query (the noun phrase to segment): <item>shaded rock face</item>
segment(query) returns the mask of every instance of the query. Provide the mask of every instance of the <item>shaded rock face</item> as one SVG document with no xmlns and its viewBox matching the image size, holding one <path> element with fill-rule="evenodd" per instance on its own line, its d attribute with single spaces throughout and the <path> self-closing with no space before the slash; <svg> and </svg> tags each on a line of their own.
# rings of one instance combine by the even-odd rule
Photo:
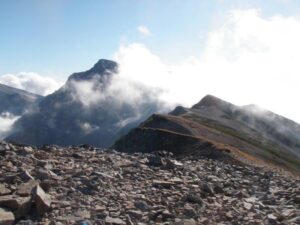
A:
<svg viewBox="0 0 300 225">
<path fill-rule="evenodd" d="M 135 128 L 125 137 L 120 139 L 112 146 L 120 151 L 131 152 L 131 153 L 138 152 L 145 152 L 168 151 L 173 153 L 177 155 L 183 155 L 187 154 L 196 155 L 200 155 L 204 157 L 215 159 L 230 159 L 228 152 L 222 149 L 219 149 L 210 142 L 204 141 L 195 137 L 187 135 L 179 135 L 176 133 L 171 132 L 167 132 L 164 130 L 149 128 L 141 129 L 143 128 Z"/>
<path fill-rule="evenodd" d="M 160 110 L 160 105 L 157 101 L 153 100 L 151 96 L 146 93 L 143 97 L 143 102 L 139 104 L 124 102 L 112 95 L 106 96 L 107 89 L 111 84 L 113 76 L 118 76 L 118 66 L 115 62 L 107 60 L 99 60 L 91 69 L 84 72 L 76 73 L 72 74 L 64 86 L 54 93 L 44 98 L 39 104 L 36 110 L 25 115 L 18 121 L 14 125 L 15 132 L 5 139 L 12 141 L 40 146 L 47 144 L 56 144 L 64 146 L 71 145 L 90 144 L 100 147 L 107 147 L 113 144 L 114 141 L 137 125 L 152 113 Z"/>
<path fill-rule="evenodd" d="M 192 154 L 177 156 L 165 151 L 153 153 L 123 153 L 112 150 L 102 150 L 89 146 L 68 147 L 46 146 L 42 148 L 33 148 L 28 146 L 14 145 L 0 142 L 0 148 L 7 149 L 0 157 L 0 179 L 2 194 L 0 194 L 0 224 L 112 224 L 278 224 L 295 225 L 300 223 L 300 186 L 299 177 L 291 177 L 240 163 L 236 161 L 216 160 Z"/>
<path fill-rule="evenodd" d="M 262 166 L 270 165 L 291 170 L 300 174 L 300 152 L 298 147 L 300 134 L 300 125 L 293 122 L 285 118 L 265 110 L 259 110 L 254 106 L 247 106 L 239 107 L 213 96 L 209 95 L 190 108 L 178 107 L 168 114 L 159 114 L 153 115 L 115 143 L 113 147 L 119 151 L 128 152 L 148 152 L 166 150 L 178 154 L 185 154 L 190 153 L 217 158 L 221 156 L 227 158 L 228 156 L 252 163 L 261 163 Z"/>
<path fill-rule="evenodd" d="M 96 76 L 103 77 L 107 75 L 109 75 L 113 73 L 117 73 L 118 71 L 118 66 L 116 62 L 108 60 L 102 59 L 100 59 L 91 69 L 84 72 L 76 73 L 72 74 L 68 79 L 68 82 L 73 81 L 91 80 L 92 79 Z"/>
</svg>

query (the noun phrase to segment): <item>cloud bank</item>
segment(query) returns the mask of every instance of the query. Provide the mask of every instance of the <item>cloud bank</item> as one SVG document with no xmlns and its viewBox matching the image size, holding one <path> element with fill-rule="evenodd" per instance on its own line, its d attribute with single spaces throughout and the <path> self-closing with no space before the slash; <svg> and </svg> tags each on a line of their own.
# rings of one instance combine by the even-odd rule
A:
<svg viewBox="0 0 300 225">
<path fill-rule="evenodd" d="M 14 74 L 7 74 L 0 76 L 0 83 L 13 87 L 20 89 L 21 89 L 37 94 L 42 95 L 44 96 L 54 92 L 56 90 L 62 85 L 61 83 L 53 79 L 53 78 L 42 76 L 38 74 L 30 72 L 20 72 L 22 73 Z"/>
<path fill-rule="evenodd" d="M 300 122 L 300 108 L 297 103 L 300 92 L 299 86 L 300 80 L 299 74 L 300 42 L 300 20 L 295 17 L 284 17 L 279 15 L 270 17 L 263 17 L 259 9 L 250 9 L 246 10 L 234 10 L 229 13 L 223 23 L 215 27 L 207 36 L 204 51 L 200 58 L 191 56 L 176 64 L 168 64 L 142 44 L 136 43 L 121 46 L 119 50 L 115 53 L 113 58 L 120 64 L 120 76 L 125 80 L 142 84 L 146 86 L 164 91 L 159 95 L 161 100 L 174 104 L 181 104 L 187 106 L 194 104 L 207 94 L 212 94 L 239 105 L 254 103 L 297 121 Z"/>
</svg>

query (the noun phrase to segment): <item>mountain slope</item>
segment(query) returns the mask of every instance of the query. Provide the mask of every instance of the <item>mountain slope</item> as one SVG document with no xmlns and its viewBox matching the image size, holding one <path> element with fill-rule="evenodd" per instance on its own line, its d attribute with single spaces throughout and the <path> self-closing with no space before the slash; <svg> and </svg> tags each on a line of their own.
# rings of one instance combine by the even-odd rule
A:
<svg viewBox="0 0 300 225">
<path fill-rule="evenodd" d="M 198 154 L 208 156 L 213 158 L 220 157 L 236 157 L 242 160 L 269 164 L 300 171 L 300 153 L 299 148 L 300 126 L 294 122 L 285 118 L 268 111 L 260 110 L 256 107 L 250 106 L 239 107 L 212 96 L 208 95 L 191 108 L 178 107 L 173 111 L 167 115 L 154 115 L 128 134 L 117 141 L 113 147 L 120 151 L 133 152 L 140 151 L 145 152 L 161 150 L 166 150 L 171 151 L 177 154 L 188 153 Z"/>
<path fill-rule="evenodd" d="M 9 113 L 15 115 L 20 115 L 24 113 L 27 110 L 31 108 L 33 104 L 34 104 L 38 101 L 43 97 L 26 91 L 11 87 L 6 85 L 0 84 L 0 114 L 3 113 Z"/>
<path fill-rule="evenodd" d="M 150 96 L 144 93 L 143 100 L 140 104 L 119 101 L 118 96 L 109 93 L 113 77 L 118 75 L 118 65 L 112 61 L 101 59 L 91 69 L 84 72 L 76 73 L 71 75 L 64 86 L 54 93 L 46 97 L 40 102 L 36 111 L 27 114 L 15 123 L 14 128 L 15 132 L 7 138 L 7 140 L 36 145 L 57 144 L 62 146 L 84 144 L 91 144 L 100 147 L 105 147 L 109 146 L 118 138 L 132 128 L 136 126 L 147 117 L 158 110 L 159 106 L 157 102 L 152 100 Z"/>
</svg>

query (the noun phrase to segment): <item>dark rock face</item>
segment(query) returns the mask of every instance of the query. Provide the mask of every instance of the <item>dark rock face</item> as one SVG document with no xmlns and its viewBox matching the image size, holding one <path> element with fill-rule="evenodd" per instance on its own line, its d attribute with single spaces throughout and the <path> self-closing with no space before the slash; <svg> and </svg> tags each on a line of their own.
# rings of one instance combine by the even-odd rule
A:
<svg viewBox="0 0 300 225">
<path fill-rule="evenodd" d="M 47 144 L 56 144 L 64 146 L 71 145 L 89 144 L 100 147 L 107 147 L 113 144 L 116 139 L 123 135 L 153 113 L 160 110 L 159 102 L 155 101 L 147 93 L 143 96 L 143 102 L 137 106 L 135 103 L 125 102 L 121 102 L 117 97 L 111 96 L 105 96 L 107 89 L 111 83 L 112 76 L 117 76 L 118 67 L 115 62 L 107 60 L 99 60 L 91 69 L 84 72 L 76 73 L 72 74 L 64 86 L 54 93 L 44 98 L 38 105 L 36 110 L 24 115 L 20 120 L 15 123 L 14 128 L 15 132 L 5 139 L 12 141 L 40 146 Z"/>
<path fill-rule="evenodd" d="M 7 149 L 0 157 L 0 181 L 1 185 L 0 204 L 0 224 L 7 224 L 144 224 L 272 224 L 295 225 L 300 223 L 299 189 L 300 185 L 299 177 L 293 177 L 250 166 L 234 161 L 214 160 L 192 154 L 177 156 L 165 151 L 154 153 L 137 153 L 131 154 L 118 152 L 113 150 L 102 150 L 90 146 L 68 147 L 46 146 L 42 148 L 34 148 L 27 146 L 16 145 L 0 142 L 0 149 Z M 29 174 L 26 178 L 22 175 L 25 170 Z"/>
<path fill-rule="evenodd" d="M 166 115 L 159 114 L 151 116 L 137 128 L 134 129 L 125 136 L 119 139 L 113 146 L 116 150 L 127 152 L 148 152 L 166 150 L 178 154 L 198 154 L 207 157 L 215 158 L 233 156 L 257 163 L 257 160 L 269 164 L 290 169 L 299 173 L 300 171 L 300 125 L 292 121 L 268 111 L 259 109 L 255 106 L 245 106 L 239 107 L 210 95 L 208 95 L 191 108 L 177 107 L 173 111 Z"/>
<path fill-rule="evenodd" d="M 18 116 L 16 115 L 21 115 L 27 110 L 31 109 L 34 104 L 41 100 L 42 96 L 41 96 L 34 94 L 18 89 L 1 84 L 0 85 L 0 103 L 1 101 L 0 108 L 0 114 L 3 113 L 7 113 L 5 112 Z"/>
<path fill-rule="evenodd" d="M 212 143 L 187 135 L 178 135 L 177 133 L 167 132 L 165 130 L 161 130 L 149 128 L 141 129 L 143 128 L 136 128 L 131 131 L 124 137 L 120 139 L 115 143 L 113 147 L 121 151 L 130 152 L 142 152 L 146 153 L 165 150 L 173 153 L 177 155 L 189 154 L 193 155 L 200 155 L 208 158 L 221 159 L 229 158 L 225 150 L 217 149 Z"/>
</svg>

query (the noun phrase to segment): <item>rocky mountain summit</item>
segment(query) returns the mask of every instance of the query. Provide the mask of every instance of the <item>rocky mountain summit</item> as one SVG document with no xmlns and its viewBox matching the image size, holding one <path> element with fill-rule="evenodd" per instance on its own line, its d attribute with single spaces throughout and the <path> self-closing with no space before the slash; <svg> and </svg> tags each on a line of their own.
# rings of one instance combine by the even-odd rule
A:
<svg viewBox="0 0 300 225">
<path fill-rule="evenodd" d="M 72 74 L 64 85 L 58 90 L 42 99 L 34 110 L 26 114 L 15 123 L 13 127 L 13 131 L 6 139 L 6 140 L 38 146 L 49 144 L 55 144 L 63 146 L 84 144 L 85 143 L 100 147 L 110 147 L 116 140 L 143 121 L 149 116 L 155 112 L 161 111 L 160 103 L 150 97 L 152 93 L 145 91 L 139 103 L 119 100 L 124 96 L 120 96 L 118 90 L 111 90 L 112 80 L 115 76 L 118 76 L 118 63 L 109 60 L 100 59 L 92 68 L 86 71 Z"/>
<path fill-rule="evenodd" d="M 214 159 L 197 155 L 174 155 L 168 152 L 144 153 L 122 153 L 111 150 L 104 150 L 85 145 L 76 147 L 68 147 L 46 146 L 37 148 L 0 142 L 0 224 L 6 225 L 15 224 L 21 225 L 42 224 L 54 225 L 63 224 L 112 224 L 116 225 L 147 224 L 175 224 L 179 225 L 214 224 L 300 224 L 300 182 L 299 177 L 292 177 L 246 165 L 238 161 Z"/>
</svg>

